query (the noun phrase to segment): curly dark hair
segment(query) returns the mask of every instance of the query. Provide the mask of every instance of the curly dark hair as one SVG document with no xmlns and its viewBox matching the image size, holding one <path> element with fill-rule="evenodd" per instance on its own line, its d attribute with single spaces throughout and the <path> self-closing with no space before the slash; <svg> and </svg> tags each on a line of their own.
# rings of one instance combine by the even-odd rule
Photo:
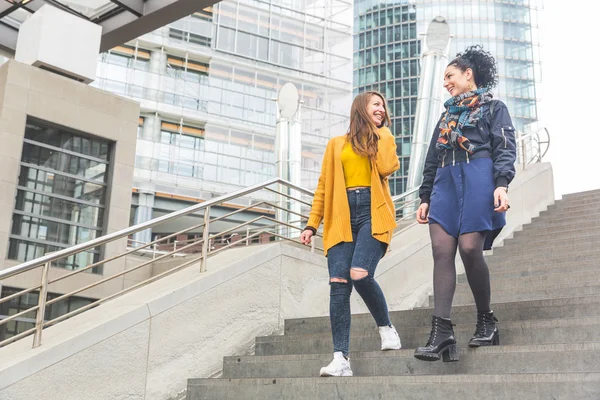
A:
<svg viewBox="0 0 600 400">
<path fill-rule="evenodd" d="M 449 63 L 448 66 L 452 65 L 464 71 L 470 67 L 473 71 L 475 83 L 478 87 L 485 87 L 489 89 L 495 87 L 498 83 L 498 73 L 495 59 L 490 52 L 483 50 L 482 45 L 473 45 L 475 46 L 470 46 L 463 52 L 457 54 L 456 58 Z"/>
</svg>

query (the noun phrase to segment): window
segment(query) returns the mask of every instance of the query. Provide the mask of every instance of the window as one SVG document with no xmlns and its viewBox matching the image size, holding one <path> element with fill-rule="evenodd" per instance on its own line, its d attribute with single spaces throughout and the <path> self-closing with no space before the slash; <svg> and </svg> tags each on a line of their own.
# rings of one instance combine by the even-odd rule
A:
<svg viewBox="0 0 600 400">
<path fill-rule="evenodd" d="M 184 125 L 175 124 L 167 122 L 162 122 L 161 129 L 161 143 L 176 145 L 181 147 L 198 150 L 204 150 L 204 138 L 205 132 L 204 127 L 201 128 Z"/>
<path fill-rule="evenodd" d="M 110 142 L 70 132 L 63 128 L 37 120 L 31 119 L 27 122 L 19 176 L 17 195 L 9 244 L 9 259 L 27 261 L 36 258 L 49 252 L 55 251 L 96 238 L 102 234 L 105 214 L 107 181 L 110 164 Z M 57 261 L 56 266 L 68 269 L 76 269 L 97 262 L 99 252 L 98 248 L 91 251 Z"/>
<path fill-rule="evenodd" d="M 145 49 L 128 46 L 123 46 L 118 46 L 103 54 L 101 58 L 104 62 L 111 64 L 134 68 L 136 69 L 149 70 L 150 51 Z"/>
<path fill-rule="evenodd" d="M 94 302 L 96 300 L 75 296 L 71 296 L 62 300 L 47 306 L 45 312 L 45 321 L 50 321 L 75 310 Z M 0 304 L 0 320 L 9 316 L 14 315 L 38 305 L 39 299 L 39 292 L 31 292 L 14 298 L 7 302 Z M 14 320 L 0 326 L 0 341 L 13 337 L 34 327 L 35 325 L 36 312 L 32 311 Z M 1 288 L 1 297 L 7 297 L 21 291 L 22 290 L 5 286 Z M 61 295 L 53 293 L 48 293 L 47 300 L 51 300 Z"/>
<path fill-rule="evenodd" d="M 207 47 L 211 47 L 212 42 L 212 38 L 207 36 L 195 33 L 188 32 L 178 29 L 173 28 L 169 28 L 169 37 L 173 39 L 187 42 Z"/>
<path fill-rule="evenodd" d="M 204 63 L 199 61 L 189 60 L 173 56 L 168 56 L 167 63 L 168 73 L 170 76 L 192 82 L 202 82 L 208 75 L 209 67 L 208 63 Z"/>
</svg>

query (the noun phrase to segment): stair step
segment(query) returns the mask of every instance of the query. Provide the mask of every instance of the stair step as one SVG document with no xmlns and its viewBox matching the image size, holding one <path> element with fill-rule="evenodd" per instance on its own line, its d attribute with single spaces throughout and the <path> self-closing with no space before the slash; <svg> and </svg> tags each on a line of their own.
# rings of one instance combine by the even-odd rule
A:
<svg viewBox="0 0 600 400">
<path fill-rule="evenodd" d="M 591 201 L 582 202 L 574 204 L 573 203 L 557 204 L 549 206 L 546 211 L 543 212 L 544 215 L 548 214 L 557 215 L 561 215 L 562 213 L 569 212 L 587 211 L 589 212 L 597 208 L 598 205 L 600 205 L 600 201 L 593 201 L 589 200 Z"/>
<path fill-rule="evenodd" d="M 585 342 L 600 342 L 600 318 L 596 317 L 553 320 L 503 321 L 498 310 L 500 322 L 499 326 L 502 345 L 512 345 L 543 344 Z M 257 337 L 255 344 L 255 354 L 262 356 L 270 355 L 331 353 L 333 349 L 331 332 L 321 332 L 323 333 Z M 380 351 L 380 338 L 373 322 L 371 330 L 352 333 L 350 343 L 350 352 Z M 401 338 L 403 347 L 409 349 L 424 345 L 429 335 L 431 328 L 430 318 L 427 323 L 419 327 L 406 327 L 396 326 Z M 462 345 L 466 344 L 473 334 L 475 326 L 474 317 L 473 322 L 466 324 L 457 324 L 454 329 L 458 343 Z"/>
<path fill-rule="evenodd" d="M 600 317 L 600 295 L 596 296 L 585 296 L 566 299 L 535 300 L 535 301 L 495 303 L 491 306 L 501 322 L 531 320 L 538 320 L 560 318 L 581 318 Z M 413 310 L 393 311 L 389 313 L 392 324 L 401 331 L 405 328 L 430 326 L 433 308 L 418 308 Z M 302 334 L 331 333 L 329 316 L 324 317 L 291 319 L 286 319 L 284 331 L 286 335 Z M 474 305 L 467 306 L 456 306 L 452 308 L 452 321 L 456 324 L 474 324 L 476 320 L 476 309 Z M 374 330 L 374 319 L 369 313 L 352 314 L 351 332 Z"/>
<path fill-rule="evenodd" d="M 596 251 L 600 242 L 596 237 L 592 240 L 573 240 L 573 242 L 563 242 L 539 244 L 533 244 L 529 246 L 525 243 L 521 243 L 518 245 L 512 245 L 500 247 L 494 249 L 494 254 L 499 255 L 506 255 L 515 256 L 531 254 L 536 255 L 540 254 L 547 255 L 565 253 L 571 253 L 587 251 Z"/>
<path fill-rule="evenodd" d="M 493 301 L 502 302 L 512 301 L 535 300 L 554 298 L 563 298 L 576 296 L 595 295 L 600 294 L 600 282 L 590 282 L 589 285 L 573 284 L 539 286 L 535 286 L 531 288 L 518 288 L 511 290 L 492 290 L 492 297 Z M 473 304 L 473 298 L 470 289 L 461 287 L 458 291 L 458 287 L 454 297 L 454 304 L 461 305 Z"/>
<path fill-rule="evenodd" d="M 600 189 L 596 189 L 592 190 L 581 192 L 567 194 L 563 195 L 563 200 L 570 201 L 574 200 L 578 200 L 592 198 L 600 198 Z"/>
<path fill-rule="evenodd" d="M 560 231 L 544 229 L 538 229 L 536 230 L 530 229 L 528 224 L 523 230 L 514 232 L 513 237 L 510 239 L 506 240 L 504 245 L 507 245 L 512 242 L 525 242 L 554 241 L 572 237 L 576 237 L 579 235 L 583 237 L 597 235 L 597 230 L 600 230 L 600 222 L 596 228 L 583 230 L 581 227 L 572 227 Z"/>
<path fill-rule="evenodd" d="M 548 275 L 566 273 L 566 271 L 574 273 L 592 273 L 600 271 L 600 260 L 586 263 L 566 263 L 555 265 L 550 264 L 536 265 L 516 265 L 512 270 L 508 267 L 497 268 L 488 262 L 491 279 L 496 280 L 514 279 L 517 281 L 525 277 L 542 277 Z M 463 283 L 467 282 L 466 274 L 462 274 L 457 277 L 457 283 Z"/>
<path fill-rule="evenodd" d="M 558 215 L 546 214 L 542 213 L 540 216 L 532 218 L 532 223 L 543 222 L 551 222 L 555 224 L 559 225 L 566 222 L 577 222 L 596 221 L 600 221 L 600 212 L 595 210 L 592 212 L 588 211 L 582 211 L 561 213 Z"/>
<path fill-rule="evenodd" d="M 587 286 L 595 284 L 600 284 L 600 267 L 599 269 L 590 271 L 583 271 L 564 273 L 558 273 L 516 278 L 512 277 L 505 279 L 500 279 L 496 277 L 491 277 L 491 282 L 492 294 L 498 291 L 527 289 L 536 290 L 542 289 L 548 286 L 569 286 L 578 284 L 582 286 Z M 460 290 L 470 290 L 467 282 L 461 282 L 457 284 L 456 293 L 459 293 Z"/>
<path fill-rule="evenodd" d="M 524 225 L 522 232 L 529 234 L 536 235 L 539 233 L 553 233 L 560 234 L 576 230 L 592 232 L 600 227 L 600 221 L 595 220 L 577 221 L 564 221 L 560 224 L 554 223 L 550 220 L 546 221 L 539 221 L 531 225 Z"/>
<path fill-rule="evenodd" d="M 584 373 L 534 374 L 455 375 L 409 376 L 323 378 L 274 378 L 234 379 L 188 379 L 187 400 L 243 400 L 250 399 L 273 400 L 316 400 L 365 399 L 396 399 L 401 398 L 415 400 L 426 400 L 451 398 L 455 400 L 470 400 L 478 398 L 500 400 L 520 399 L 525 400 L 598 400 L 600 392 L 600 373 Z"/>
<path fill-rule="evenodd" d="M 390 351 L 360 352 L 351 354 L 351 365 L 354 376 L 395 376 L 420 375 L 465 374 L 524 373 L 597 372 L 600 355 L 600 343 L 581 343 L 579 344 L 559 344 L 524 346 L 493 346 L 474 349 L 463 347 L 459 349 L 460 362 L 451 363 L 419 361 L 413 357 L 414 349 Z M 225 357 L 222 377 L 226 379 L 255 378 L 290 378 L 294 377 L 305 378 L 317 376 L 321 367 L 328 365 L 332 358 L 331 353 L 318 354 L 269 356 L 237 356 Z"/>
<path fill-rule="evenodd" d="M 548 206 L 548 209 L 559 209 L 565 207 L 589 206 L 591 205 L 600 204 L 600 196 L 595 197 L 591 197 L 580 199 L 564 200 L 560 200 L 556 201 L 553 205 Z"/>
<path fill-rule="evenodd" d="M 587 249 L 584 251 L 576 252 L 573 254 L 566 252 L 555 254 L 538 255 L 536 259 L 534 254 L 507 254 L 499 255 L 494 249 L 494 255 L 486 257 L 488 264 L 500 269 L 503 267 L 507 266 L 512 269 L 516 265 L 530 264 L 534 262 L 538 265 L 570 262 L 571 263 L 577 262 L 588 263 L 596 260 L 600 260 L 600 250 L 592 249 Z"/>
<path fill-rule="evenodd" d="M 516 272 L 528 273 L 537 270 L 544 270 L 550 273 L 557 270 L 568 271 L 586 271 L 595 268 L 600 268 L 600 259 L 594 259 L 594 257 L 579 260 L 575 259 L 571 256 L 566 256 L 562 259 L 557 257 L 553 262 L 529 257 L 526 259 L 514 259 L 505 255 L 500 256 L 496 255 L 486 256 L 485 258 L 491 273 Z"/>
<path fill-rule="evenodd" d="M 497 249 L 510 249 L 531 247 L 542 248 L 545 246 L 563 246 L 581 244 L 600 244 L 600 233 L 596 232 L 589 233 L 580 231 L 572 231 L 574 232 L 565 233 L 558 235 L 554 233 L 549 233 L 545 235 L 536 236 L 532 235 L 524 236 L 520 235 L 505 241 L 503 246 Z"/>
</svg>

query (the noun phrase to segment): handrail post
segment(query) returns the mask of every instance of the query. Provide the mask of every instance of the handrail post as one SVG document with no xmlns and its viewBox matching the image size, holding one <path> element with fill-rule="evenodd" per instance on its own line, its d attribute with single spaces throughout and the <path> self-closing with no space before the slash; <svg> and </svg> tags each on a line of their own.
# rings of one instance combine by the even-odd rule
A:
<svg viewBox="0 0 600 400">
<path fill-rule="evenodd" d="M 211 206 L 205 207 L 204 219 L 203 240 L 202 257 L 200 265 L 200 272 L 202 273 L 206 271 L 209 246 L 209 240 L 210 242 L 209 236 L 210 228 L 209 230 L 210 210 Z"/>
<path fill-rule="evenodd" d="M 174 242 L 173 251 L 176 251 L 177 250 L 177 246 L 178 242 L 176 239 Z"/>
<path fill-rule="evenodd" d="M 41 286 L 39 294 L 38 304 L 38 308 L 36 316 L 36 328 L 34 336 L 33 348 L 37 348 L 41 345 L 42 333 L 44 323 L 45 319 L 45 315 L 46 299 L 48 290 L 48 277 L 50 265 L 50 261 L 44 264 L 42 271 L 42 275 Z"/>
<path fill-rule="evenodd" d="M 525 140 L 523 140 L 522 143 L 522 149 L 523 165 L 524 170 L 527 164 L 527 146 L 525 142 Z"/>
<path fill-rule="evenodd" d="M 315 251 L 315 237 L 313 237 L 311 241 L 311 245 L 310 243 L 311 249 L 311 253 L 314 253 Z"/>
<path fill-rule="evenodd" d="M 156 257 L 157 247 L 157 243 L 154 243 L 153 248 L 152 255 L 152 259 L 155 259 Z"/>
<path fill-rule="evenodd" d="M 247 227 L 246 230 L 246 246 L 249 246 L 250 242 L 249 241 L 250 231 L 250 227 Z"/>
</svg>

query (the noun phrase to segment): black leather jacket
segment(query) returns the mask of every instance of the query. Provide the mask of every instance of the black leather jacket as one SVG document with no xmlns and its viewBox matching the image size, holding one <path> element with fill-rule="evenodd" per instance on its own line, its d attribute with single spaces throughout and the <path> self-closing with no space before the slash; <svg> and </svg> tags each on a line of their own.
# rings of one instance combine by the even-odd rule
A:
<svg viewBox="0 0 600 400">
<path fill-rule="evenodd" d="M 515 176 L 516 145 L 514 127 L 506 105 L 500 100 L 494 100 L 483 106 L 483 116 L 477 123 L 476 127 L 464 127 L 462 133 L 473 144 L 478 146 L 478 150 L 470 156 L 465 150 L 437 150 L 436 145 L 439 134 L 439 121 L 433 134 L 426 158 L 423 174 L 423 181 L 419 191 L 419 195 L 422 203 L 428 203 L 431 193 L 437 169 L 459 162 L 463 162 L 478 158 L 487 157 L 493 159 L 494 169 L 494 178 L 496 187 L 507 187 Z M 493 115 L 490 115 L 490 106 L 493 102 Z"/>
</svg>

